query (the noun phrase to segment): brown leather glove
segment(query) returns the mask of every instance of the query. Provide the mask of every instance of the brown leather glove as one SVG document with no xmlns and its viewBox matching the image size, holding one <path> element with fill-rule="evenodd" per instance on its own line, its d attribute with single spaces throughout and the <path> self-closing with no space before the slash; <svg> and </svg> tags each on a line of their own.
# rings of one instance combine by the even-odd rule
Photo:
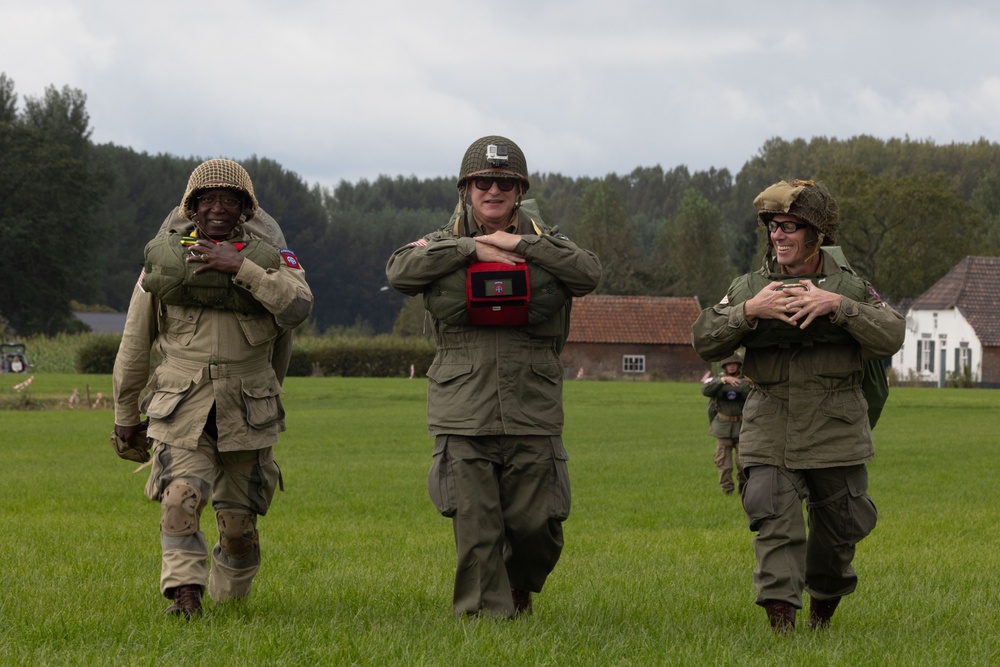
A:
<svg viewBox="0 0 1000 667">
<path fill-rule="evenodd" d="M 147 436 L 149 420 L 147 419 L 138 425 L 128 426 L 121 426 L 116 424 L 110 436 L 110 440 L 116 454 L 122 459 L 140 463 L 147 463 L 151 457 L 149 452 L 152 442 Z"/>
</svg>

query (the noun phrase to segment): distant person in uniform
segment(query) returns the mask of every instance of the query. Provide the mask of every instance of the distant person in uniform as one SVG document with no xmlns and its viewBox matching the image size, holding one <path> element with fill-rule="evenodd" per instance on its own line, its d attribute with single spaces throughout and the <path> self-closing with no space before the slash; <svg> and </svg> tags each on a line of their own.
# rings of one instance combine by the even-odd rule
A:
<svg viewBox="0 0 1000 667">
<path fill-rule="evenodd" d="M 804 589 L 810 595 L 810 628 L 826 628 L 842 598 L 855 590 L 858 578 L 852 566 L 856 544 L 871 532 L 877 520 L 876 508 L 868 493 L 867 463 L 875 454 L 863 385 L 865 361 L 891 357 L 904 343 L 905 320 L 882 300 L 872 287 L 823 246 L 833 245 L 840 220 L 837 203 L 822 182 L 791 180 L 769 186 L 754 199 L 759 225 L 768 230 L 768 249 L 762 270 L 736 278 L 721 302 L 702 311 L 692 330 L 695 349 L 707 361 L 723 360 L 741 346 L 746 348 L 743 372 L 753 386 L 746 400 L 740 437 L 740 459 L 747 477 L 742 496 L 745 513 L 755 537 L 757 603 L 765 609 L 772 628 L 779 633 L 793 632 Z M 807 507 L 808 527 L 803 517 L 803 500 Z"/>
<path fill-rule="evenodd" d="M 722 374 L 710 377 L 702 384 L 702 393 L 710 399 L 710 434 L 717 439 L 714 461 L 719 473 L 719 483 L 722 490 L 727 496 L 734 492 L 733 471 L 735 466 L 740 492 L 746 480 L 739 462 L 739 441 L 743 407 L 751 386 L 742 377 L 742 358 L 735 354 L 721 361 Z"/>
<path fill-rule="evenodd" d="M 570 488 L 563 440 L 562 367 L 559 356 L 568 331 L 571 296 L 583 296 L 598 287 L 602 268 L 596 256 L 545 226 L 536 212 L 529 213 L 523 196 L 530 186 L 524 154 L 514 142 L 498 135 L 477 139 L 464 154 L 458 179 L 459 205 L 447 225 L 393 252 L 385 271 L 392 287 L 409 296 L 422 295 L 432 320 L 438 350 L 428 374 L 428 427 L 436 442 L 427 486 L 439 512 L 453 519 L 457 561 L 453 601 L 454 614 L 508 617 L 532 613 L 532 593 L 539 592 L 560 556 L 563 545 L 562 523 L 570 512 Z"/>
<path fill-rule="evenodd" d="M 189 618 L 201 614 L 204 588 L 216 602 L 247 597 L 260 563 L 258 517 L 266 514 L 282 477 L 272 450 L 285 426 L 281 395 L 290 352 L 290 330 L 308 318 L 313 298 L 302 269 L 273 220 L 259 209 L 250 177 L 239 163 L 215 158 L 199 165 L 192 173 L 178 208 L 169 216 L 159 234 L 146 246 L 144 270 L 134 288 L 113 375 L 115 415 L 112 443 L 121 458 L 142 462 L 153 458 L 145 495 L 161 504 L 161 593 L 172 602 L 166 612 Z M 209 551 L 201 526 L 202 510 L 211 501 L 219 533 L 208 570 Z M 150 377 L 150 349 L 155 343 L 163 360 Z M 148 418 L 148 429 L 140 422 L 142 413 Z"/>
</svg>

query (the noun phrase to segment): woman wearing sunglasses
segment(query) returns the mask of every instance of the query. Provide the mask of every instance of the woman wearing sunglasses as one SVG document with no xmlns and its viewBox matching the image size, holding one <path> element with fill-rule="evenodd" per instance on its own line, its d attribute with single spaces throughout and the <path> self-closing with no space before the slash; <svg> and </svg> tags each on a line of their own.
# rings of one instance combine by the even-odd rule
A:
<svg viewBox="0 0 1000 667">
<path fill-rule="evenodd" d="M 544 225 L 532 201 L 522 199 L 529 187 L 525 158 L 517 144 L 501 136 L 486 136 L 475 141 L 464 154 L 458 181 L 459 203 L 447 226 L 395 251 L 385 269 L 391 286 L 410 296 L 423 295 L 434 329 L 438 352 L 428 372 L 428 428 L 435 441 L 427 488 L 439 512 L 453 520 L 457 560 L 452 609 L 456 615 L 512 617 L 532 612 L 532 592 L 539 592 L 558 560 L 563 546 L 562 522 L 569 515 L 570 495 L 566 452 L 563 445 L 562 366 L 559 357 L 569 326 L 569 299 L 595 290 L 601 277 L 601 266 L 597 257 Z"/>
</svg>

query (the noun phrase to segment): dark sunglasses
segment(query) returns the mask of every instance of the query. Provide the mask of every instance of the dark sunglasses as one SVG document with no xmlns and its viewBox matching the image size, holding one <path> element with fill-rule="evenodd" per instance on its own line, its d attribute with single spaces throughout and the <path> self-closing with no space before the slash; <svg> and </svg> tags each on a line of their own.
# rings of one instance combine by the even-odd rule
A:
<svg viewBox="0 0 1000 667">
<path fill-rule="evenodd" d="M 771 219 L 766 226 L 770 233 L 773 233 L 780 228 L 785 234 L 790 234 L 808 226 L 807 224 L 790 221 L 777 222 Z"/>
<path fill-rule="evenodd" d="M 217 203 L 219 203 L 226 209 L 235 210 L 242 205 L 242 199 L 230 196 L 203 195 L 197 197 L 198 202 L 204 205 L 212 207 Z"/>
<path fill-rule="evenodd" d="M 493 183 L 495 182 L 500 190 L 504 192 L 508 192 L 514 189 L 517 184 L 517 180 L 509 178 L 477 177 L 472 180 L 476 188 L 481 191 L 487 191 L 491 189 Z"/>
</svg>

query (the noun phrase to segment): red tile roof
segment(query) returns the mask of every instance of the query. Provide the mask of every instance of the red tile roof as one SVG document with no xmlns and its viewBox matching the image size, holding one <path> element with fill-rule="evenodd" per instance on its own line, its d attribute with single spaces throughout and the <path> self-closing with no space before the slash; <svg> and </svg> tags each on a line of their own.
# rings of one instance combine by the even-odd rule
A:
<svg viewBox="0 0 1000 667">
<path fill-rule="evenodd" d="M 1000 257 L 967 256 L 912 303 L 911 310 L 942 310 L 957 308 L 973 328 L 983 345 L 1000 346 L 1000 278 Z"/>
<path fill-rule="evenodd" d="M 610 343 L 691 345 L 691 327 L 701 312 L 698 301 L 695 297 L 661 297 L 590 295 L 573 300 L 570 329 L 568 343 Z"/>
</svg>

